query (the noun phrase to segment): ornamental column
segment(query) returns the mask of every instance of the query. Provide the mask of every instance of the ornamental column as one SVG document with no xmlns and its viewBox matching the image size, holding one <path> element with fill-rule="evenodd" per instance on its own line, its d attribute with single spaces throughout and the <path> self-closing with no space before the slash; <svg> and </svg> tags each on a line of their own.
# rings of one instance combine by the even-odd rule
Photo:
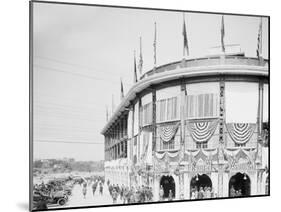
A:
<svg viewBox="0 0 281 212">
<path fill-rule="evenodd" d="M 187 96 L 186 94 L 187 90 L 186 92 L 186 87 L 183 81 L 182 80 L 181 87 L 181 93 L 180 112 L 181 128 L 181 150 L 184 151 L 185 132 L 185 107 L 186 109 L 185 105 Z"/>
<path fill-rule="evenodd" d="M 154 198 L 153 196 L 154 201 L 158 201 L 159 199 L 159 195 L 160 179 L 158 175 L 156 168 L 155 170 L 156 163 L 155 165 L 155 160 L 156 142 L 156 105 L 156 90 L 154 89 L 152 89 L 152 160 L 154 173 L 153 178 L 153 192 Z"/>
<path fill-rule="evenodd" d="M 156 150 L 156 91 L 157 90 L 153 89 L 152 94 L 152 149 L 153 155 Z"/>
<path fill-rule="evenodd" d="M 223 182 L 224 166 L 224 155 L 223 150 L 225 146 L 225 130 L 224 126 L 225 120 L 225 81 L 224 77 L 221 77 L 219 84 L 220 93 L 219 100 L 219 137 L 218 156 L 219 160 L 218 167 L 218 197 L 223 197 L 223 183 L 227 183 L 228 182 Z"/>
<path fill-rule="evenodd" d="M 258 103 L 258 115 L 257 119 L 258 131 L 257 148 L 257 154 L 256 163 L 260 164 L 262 160 L 262 155 L 261 150 L 262 148 L 261 143 L 263 142 L 262 137 L 262 131 L 263 125 L 262 127 L 263 121 L 263 87 L 263 82 L 261 81 L 260 80 L 259 84 Z"/>
<path fill-rule="evenodd" d="M 182 80 L 181 85 L 181 90 L 180 109 L 180 118 L 181 122 L 180 126 L 181 128 L 180 133 L 181 137 L 180 144 L 180 157 L 179 162 L 182 161 L 183 161 L 184 157 L 185 145 L 185 110 L 186 106 L 185 105 L 187 96 L 186 93 L 186 86 L 184 80 Z M 184 173 L 181 173 L 181 167 L 180 162 L 179 165 L 179 174 L 180 172 L 179 179 L 179 184 L 180 188 L 179 198 L 182 199 L 184 198 L 185 194 L 184 190 L 187 189 L 184 185 Z"/>
</svg>

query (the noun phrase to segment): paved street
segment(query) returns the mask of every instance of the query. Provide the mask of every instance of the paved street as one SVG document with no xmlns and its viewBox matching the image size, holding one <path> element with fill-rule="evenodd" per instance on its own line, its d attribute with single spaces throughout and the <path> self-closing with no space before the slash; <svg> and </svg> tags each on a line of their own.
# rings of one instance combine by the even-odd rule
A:
<svg viewBox="0 0 281 212">
<path fill-rule="evenodd" d="M 81 207 L 85 206 L 104 205 L 113 204 L 113 201 L 109 193 L 107 185 L 104 185 L 103 194 L 104 195 L 100 195 L 99 192 L 99 185 L 96 190 L 95 195 L 93 195 L 92 188 L 92 184 L 91 184 L 87 186 L 87 193 L 85 199 L 82 192 L 82 189 L 83 187 L 79 185 L 75 185 L 73 189 L 72 194 L 73 195 L 69 196 L 69 200 L 65 206 L 54 206 L 51 208 L 70 207 Z M 120 199 L 118 198 L 117 204 L 121 204 L 122 203 Z"/>
</svg>

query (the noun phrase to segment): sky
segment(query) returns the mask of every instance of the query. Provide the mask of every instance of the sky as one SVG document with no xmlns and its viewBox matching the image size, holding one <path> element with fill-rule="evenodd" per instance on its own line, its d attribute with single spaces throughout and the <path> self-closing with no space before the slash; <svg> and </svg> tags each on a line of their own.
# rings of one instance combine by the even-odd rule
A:
<svg viewBox="0 0 281 212">
<path fill-rule="evenodd" d="M 134 50 L 138 61 L 139 53 L 139 40 L 142 36 L 143 72 L 150 71 L 153 67 L 154 22 L 157 22 L 157 66 L 182 59 L 183 45 L 182 29 L 183 25 L 183 12 L 177 12 L 86 6 L 39 3 L 34 3 L 33 41 L 34 101 L 34 158 L 57 158 L 70 157 L 79 160 L 103 160 L 104 154 L 103 137 L 100 133 L 106 122 L 106 106 L 111 111 L 113 101 L 116 107 L 120 102 L 120 82 L 122 78 L 125 94 L 133 84 L 133 74 Z M 206 57 L 209 48 L 220 45 L 221 15 L 194 13 L 185 12 L 185 18 L 190 55 L 189 58 Z M 225 27 L 225 44 L 239 44 L 247 57 L 256 57 L 257 39 L 260 17 L 255 17 L 224 15 Z M 263 32 L 262 41 L 264 58 L 268 58 L 268 24 L 267 19 L 263 17 Z"/>
</svg>

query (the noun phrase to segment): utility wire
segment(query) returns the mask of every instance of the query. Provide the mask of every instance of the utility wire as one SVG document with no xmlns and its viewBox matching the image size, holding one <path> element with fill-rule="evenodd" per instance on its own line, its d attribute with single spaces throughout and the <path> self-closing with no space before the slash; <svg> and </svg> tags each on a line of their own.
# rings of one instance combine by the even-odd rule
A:
<svg viewBox="0 0 281 212">
<path fill-rule="evenodd" d="M 43 60 L 52 61 L 56 63 L 62 64 L 74 67 L 82 68 L 92 71 L 90 72 L 94 72 L 107 73 L 107 74 L 119 76 L 120 75 L 111 71 L 109 71 L 101 70 L 103 71 L 97 70 L 96 66 L 95 68 L 93 67 L 83 65 L 74 63 L 72 63 L 60 60 L 47 57 L 38 56 L 34 56 L 34 58 L 37 58 Z M 128 77 L 130 76 L 128 75 L 127 75 Z"/>
<path fill-rule="evenodd" d="M 70 141 L 54 140 L 49 140 L 39 139 L 35 139 L 34 142 L 37 143 L 58 143 L 73 144 L 84 144 L 99 145 L 104 145 L 104 143 L 92 142 L 87 142 L 83 141 L 83 142 Z"/>
<path fill-rule="evenodd" d="M 94 80 L 99 80 L 104 81 L 109 83 L 113 83 L 120 84 L 120 82 L 114 81 L 107 79 L 99 78 L 94 76 L 78 73 L 68 71 L 60 69 L 54 68 L 43 66 L 36 64 L 34 64 L 34 66 L 39 68 L 39 70 L 41 69 L 42 71 L 42 69 L 51 71 L 56 72 L 65 73 L 67 74 L 81 77 Z M 133 84 L 123 83 L 124 84 L 131 86 L 133 86 Z"/>
</svg>

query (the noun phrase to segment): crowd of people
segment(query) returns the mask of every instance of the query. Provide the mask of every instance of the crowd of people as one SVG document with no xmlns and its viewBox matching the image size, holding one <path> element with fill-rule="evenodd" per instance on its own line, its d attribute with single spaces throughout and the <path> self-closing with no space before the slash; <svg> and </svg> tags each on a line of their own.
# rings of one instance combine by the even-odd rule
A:
<svg viewBox="0 0 281 212">
<path fill-rule="evenodd" d="M 230 190 L 230 197 L 238 197 L 243 196 L 242 191 L 242 189 L 234 189 L 233 185 Z"/>
<path fill-rule="evenodd" d="M 91 184 L 92 186 L 93 195 L 95 194 L 97 187 L 101 196 L 103 192 L 104 177 L 98 176 L 85 177 L 81 177 L 77 176 L 78 177 L 67 176 L 69 177 L 53 179 L 45 183 L 43 182 L 38 184 L 34 184 L 33 189 L 33 203 L 35 209 L 47 209 L 50 204 L 58 203 L 58 200 L 63 198 L 66 201 L 62 202 L 61 200 L 60 204 L 64 204 L 68 201 L 68 197 L 72 194 L 73 187 L 77 184 L 82 187 L 82 194 L 85 200 L 86 199 L 87 191 L 87 186 Z"/>
<path fill-rule="evenodd" d="M 99 195 L 103 195 L 104 180 L 98 179 L 89 179 L 91 180 L 87 180 L 81 183 L 80 186 L 82 186 L 82 193 L 85 200 L 86 198 L 88 186 L 90 186 L 91 185 L 93 196 L 95 196 L 95 193 L 98 187 L 99 193 Z"/>
<path fill-rule="evenodd" d="M 160 185 L 159 194 L 159 201 L 164 201 L 165 199 L 165 195 L 164 190 L 162 185 Z M 172 201 L 174 198 L 174 194 L 171 189 L 169 191 L 167 200 L 170 201 Z"/>
<path fill-rule="evenodd" d="M 195 187 L 191 188 L 191 194 L 190 199 L 206 199 L 215 198 L 216 196 L 216 195 L 211 187 L 205 186 L 206 187 L 200 186 L 202 187 Z"/>
<path fill-rule="evenodd" d="M 103 183 L 102 181 L 95 181 L 94 183 L 93 181 L 92 188 L 93 196 L 94 196 L 97 189 L 98 186 L 99 188 L 99 195 L 103 195 L 103 186 L 104 188 Z"/>
<path fill-rule="evenodd" d="M 113 202 L 113 204 L 116 204 L 119 197 L 121 203 L 125 204 L 134 203 L 138 203 L 151 202 L 153 199 L 153 195 L 152 188 L 144 185 L 140 187 L 141 186 L 136 187 L 136 188 L 132 186 L 130 187 L 123 185 L 123 183 L 120 187 L 118 184 L 111 184 L 109 180 L 107 183 L 109 192 L 112 198 Z"/>
</svg>

